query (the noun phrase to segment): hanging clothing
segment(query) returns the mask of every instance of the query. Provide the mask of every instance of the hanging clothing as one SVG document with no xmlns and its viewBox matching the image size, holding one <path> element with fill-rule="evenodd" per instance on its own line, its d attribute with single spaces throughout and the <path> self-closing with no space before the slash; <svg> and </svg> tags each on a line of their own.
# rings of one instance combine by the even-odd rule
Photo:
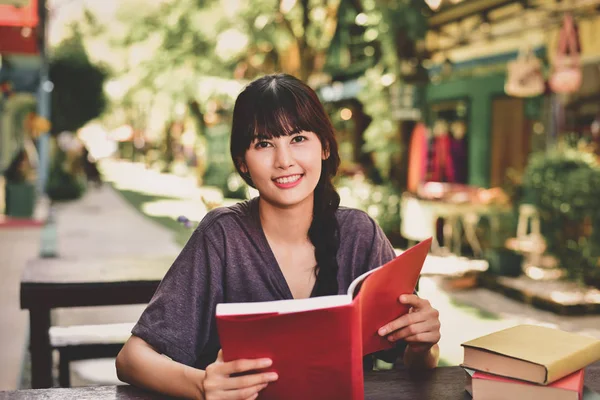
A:
<svg viewBox="0 0 600 400">
<path fill-rule="evenodd" d="M 455 174 L 452 157 L 450 146 L 450 136 L 447 134 L 443 134 L 434 138 L 434 148 L 433 169 L 431 179 L 432 181 L 441 182 L 456 182 L 455 178 Z"/>
<path fill-rule="evenodd" d="M 407 187 L 408 191 L 415 193 L 419 185 L 425 180 L 427 169 L 428 147 L 427 128 L 423 123 L 418 122 L 413 130 L 410 143 L 409 150 L 408 178 Z"/>
<path fill-rule="evenodd" d="M 468 170 L 467 165 L 468 159 L 466 142 L 464 138 L 459 139 L 451 138 L 450 143 L 450 151 L 452 160 L 454 175 L 454 182 L 458 183 L 462 183 L 466 184 L 468 179 Z"/>
</svg>

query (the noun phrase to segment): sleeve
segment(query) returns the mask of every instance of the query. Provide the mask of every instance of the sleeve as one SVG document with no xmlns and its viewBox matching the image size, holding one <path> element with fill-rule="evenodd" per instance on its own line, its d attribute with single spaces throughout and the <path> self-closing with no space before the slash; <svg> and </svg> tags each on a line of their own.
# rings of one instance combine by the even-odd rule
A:
<svg viewBox="0 0 600 400">
<path fill-rule="evenodd" d="M 372 241 L 371 252 L 367 258 L 367 266 L 366 270 L 370 270 L 378 267 L 390 261 L 396 257 L 396 254 L 393 247 L 385 234 L 379 225 L 372 219 L 370 219 L 373 225 L 373 237 Z M 398 358 L 402 359 L 406 346 L 406 342 L 402 340 L 403 341 L 398 342 L 394 348 L 387 350 L 381 351 L 365 357 L 372 357 L 372 359 L 363 361 L 365 367 L 372 366 L 376 359 L 382 360 L 388 363 L 396 363 Z"/>
<path fill-rule="evenodd" d="M 369 218 L 372 224 L 373 237 L 371 242 L 370 253 L 366 261 L 367 265 L 366 266 L 365 271 L 371 270 L 380 266 L 390 261 L 396 257 L 394 249 L 390 242 L 381 228 L 373 219 Z"/>
<path fill-rule="evenodd" d="M 211 333 L 216 330 L 214 315 L 217 303 L 221 302 L 223 297 L 222 274 L 223 269 L 222 256 L 207 234 L 208 228 L 201 223 L 195 231 L 162 280 L 149 304 L 132 330 L 132 334 L 141 338 L 161 353 L 178 362 L 188 365 L 194 365 L 207 346 Z"/>
</svg>

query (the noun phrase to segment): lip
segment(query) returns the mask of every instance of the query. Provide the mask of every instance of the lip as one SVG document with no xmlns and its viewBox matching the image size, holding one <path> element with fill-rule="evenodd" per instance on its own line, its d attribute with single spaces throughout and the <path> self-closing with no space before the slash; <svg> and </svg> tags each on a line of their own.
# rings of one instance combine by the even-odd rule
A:
<svg viewBox="0 0 600 400">
<path fill-rule="evenodd" d="M 283 189 L 287 189 L 292 188 L 296 186 L 303 180 L 304 176 L 304 174 L 293 174 L 289 175 L 283 176 L 273 179 L 273 183 L 279 188 Z M 300 175 L 300 178 L 293 182 L 287 183 L 279 183 L 275 180 L 277 179 L 285 178 L 286 177 L 293 176 L 295 175 Z"/>
</svg>

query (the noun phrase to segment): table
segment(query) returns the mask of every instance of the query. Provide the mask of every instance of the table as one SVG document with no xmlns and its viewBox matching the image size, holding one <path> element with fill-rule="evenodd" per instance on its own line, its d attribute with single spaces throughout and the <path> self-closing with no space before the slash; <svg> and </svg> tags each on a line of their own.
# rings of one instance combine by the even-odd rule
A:
<svg viewBox="0 0 600 400">
<path fill-rule="evenodd" d="M 51 323 L 51 309 L 61 307 L 75 307 L 109 305 L 144 304 L 149 302 L 158 285 L 176 256 L 141 256 L 91 260 L 81 259 L 34 259 L 27 263 L 21 279 L 20 292 L 21 309 L 28 309 L 30 314 L 30 341 L 32 388 L 52 388 L 52 349 L 50 345 L 49 330 Z"/>
<path fill-rule="evenodd" d="M 452 200 L 436 199 L 424 199 L 407 192 L 402 195 L 401 202 L 401 233 L 407 239 L 420 241 L 433 236 L 432 252 L 436 253 L 441 249 L 437 239 L 437 222 L 440 218 L 444 220 L 443 229 L 444 246 L 459 257 L 461 253 L 461 226 L 468 243 L 477 257 L 482 256 L 482 248 L 476 233 L 476 227 L 482 217 L 488 217 L 491 227 L 492 235 L 499 231 L 499 218 L 511 212 L 512 208 L 508 205 L 504 204 L 484 203 L 480 201 L 471 201 L 467 194 L 462 197 L 458 197 Z"/>
<path fill-rule="evenodd" d="M 419 374 L 410 372 L 403 368 L 397 370 L 373 372 L 368 372 L 365 376 L 365 400 L 385 400 L 389 399 L 402 400 L 466 400 L 471 398 L 464 389 L 466 375 L 463 369 L 459 367 L 440 367 L 428 372 Z M 28 390 L 9 392 L 0 392 L 0 400 L 20 400 L 24 399 L 65 400 L 95 399 L 102 400 L 153 400 L 164 399 L 165 397 L 130 386 L 109 386 L 105 387 L 93 387 L 61 389 Z M 600 361 L 586 369 L 585 385 L 600 393 Z"/>
</svg>

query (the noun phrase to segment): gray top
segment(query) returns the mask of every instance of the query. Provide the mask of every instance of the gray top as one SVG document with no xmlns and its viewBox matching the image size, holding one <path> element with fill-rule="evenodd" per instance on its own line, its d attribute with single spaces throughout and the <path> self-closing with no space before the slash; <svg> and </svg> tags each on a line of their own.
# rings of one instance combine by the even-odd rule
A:
<svg viewBox="0 0 600 400">
<path fill-rule="evenodd" d="M 203 369 L 215 360 L 220 346 L 217 332 L 215 315 L 216 305 L 222 302 L 246 302 L 269 301 L 294 298 L 263 232 L 258 212 L 258 197 L 229 207 L 218 208 L 209 212 L 203 219 L 163 279 L 148 306 L 131 332 L 146 341 L 158 351 L 176 361 Z M 389 261 L 395 257 L 393 248 L 379 226 L 363 211 L 341 207 L 336 213 L 340 229 L 340 246 L 337 256 L 339 293 L 344 294 L 353 280 L 360 275 Z"/>
</svg>

